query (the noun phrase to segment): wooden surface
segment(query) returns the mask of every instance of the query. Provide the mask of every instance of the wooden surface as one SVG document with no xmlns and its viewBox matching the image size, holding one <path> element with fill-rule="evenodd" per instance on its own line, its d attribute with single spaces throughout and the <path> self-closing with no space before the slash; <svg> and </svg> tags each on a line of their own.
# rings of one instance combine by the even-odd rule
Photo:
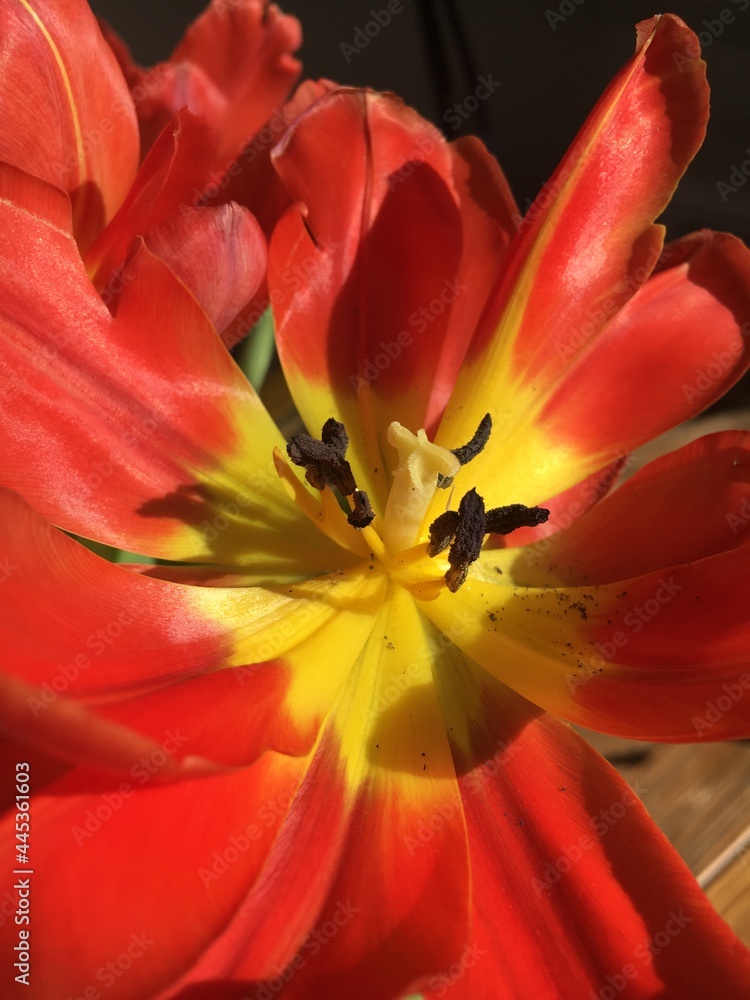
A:
<svg viewBox="0 0 750 1000">
<path fill-rule="evenodd" d="M 682 745 L 644 744 L 582 731 L 588 740 L 612 762 L 638 793 L 652 817 L 675 847 L 704 888 L 713 905 L 746 944 L 750 946 L 750 766 L 750 741 Z"/>
</svg>

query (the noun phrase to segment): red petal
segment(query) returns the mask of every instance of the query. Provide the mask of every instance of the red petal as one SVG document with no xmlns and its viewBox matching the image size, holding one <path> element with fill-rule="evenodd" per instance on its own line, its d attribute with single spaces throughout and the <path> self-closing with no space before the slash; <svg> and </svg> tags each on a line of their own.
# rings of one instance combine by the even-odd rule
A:
<svg viewBox="0 0 750 1000">
<path fill-rule="evenodd" d="M 750 366 L 750 251 L 734 236 L 704 232 L 672 244 L 665 253 L 666 265 L 618 312 L 597 340 L 545 402 L 538 417 L 540 431 L 550 439 L 550 448 L 570 446 L 587 458 L 589 467 L 617 455 L 622 455 L 713 404 Z"/>
<path fill-rule="evenodd" d="M 136 731 L 104 718 L 84 705 L 51 689 L 28 684 L 16 678 L 0 675 L 0 731 L 3 736 L 15 740 L 15 758 L 27 757 L 30 751 L 36 757 L 40 753 L 61 761 L 122 773 L 137 765 L 140 760 L 161 752 L 160 744 Z M 219 770 L 213 763 L 192 754 L 182 760 L 182 753 L 175 757 L 168 757 L 158 768 L 158 781 L 195 776 Z M 34 783 L 35 790 L 40 787 L 37 776 Z M 66 679 L 59 672 L 54 680 Z"/>
<path fill-rule="evenodd" d="M 81 0 L 68 0 L 63 5 L 52 0 L 0 0 L 0 26 L 4 55 L 0 72 L 0 93 L 3 112 L 0 122 L 0 158 L 69 192 L 73 201 L 76 239 L 84 250 L 119 207 L 130 186 L 138 163 L 138 137 L 134 110 L 127 86 L 87 4 Z"/>
<path fill-rule="evenodd" d="M 472 477 L 480 493 L 498 478 L 492 472 L 516 459 L 516 451 L 526 457 L 526 465 L 539 463 L 547 482 L 528 483 L 529 502 L 513 468 L 507 482 L 514 495 L 507 500 L 535 503 L 563 490 L 613 459 L 611 452 L 585 468 L 561 461 L 573 478 L 554 482 L 542 454 L 557 454 L 558 433 L 553 444 L 522 441 L 518 424 L 534 424 L 539 409 L 570 367 L 587 360 L 576 348 L 596 345 L 597 334 L 647 280 L 659 258 L 664 230 L 653 224 L 703 139 L 708 106 L 708 95 L 697 37 L 675 16 L 664 15 L 639 24 L 637 54 L 612 81 L 550 181 L 528 213 L 514 243 L 492 307 L 488 309 L 473 342 L 440 431 L 439 443 L 451 448 L 470 438 L 488 408 L 495 421 L 496 433 L 519 439 L 508 444 L 508 463 L 489 448 L 472 463 Z M 577 425 L 570 434 L 574 448 Z"/>
<path fill-rule="evenodd" d="M 145 243 L 154 254 L 166 263 L 176 275 L 191 291 L 216 329 L 227 343 L 228 327 L 249 303 L 265 276 L 266 254 L 265 240 L 256 221 L 248 211 L 233 204 L 211 209 L 191 209 L 183 206 L 183 210 L 167 219 L 148 233 Z M 216 261 L 222 261 L 222 266 L 217 268 Z"/>
<path fill-rule="evenodd" d="M 466 833 L 454 777 L 446 780 L 435 797 L 411 797 L 408 778 L 402 784 L 394 774 L 393 780 L 360 797 L 352 809 L 345 845 L 325 906 L 286 969 L 303 959 L 307 966 L 290 981 L 284 1000 L 305 1000 L 316 995 L 334 1000 L 373 1000 L 400 995 L 399 990 L 426 970 L 436 970 L 459 959 L 467 933 L 466 912 L 469 882 L 466 853 Z"/>
<path fill-rule="evenodd" d="M 446 143 L 436 130 L 394 99 L 370 93 L 339 90 L 321 98 L 293 124 L 273 153 L 275 165 L 291 196 L 306 204 L 291 210 L 276 228 L 269 253 L 269 287 L 277 324 L 279 350 L 293 396 L 308 427 L 317 428 L 333 413 L 345 422 L 352 438 L 355 473 L 375 502 L 386 489 L 382 455 L 392 451 L 385 441 L 385 429 L 394 418 L 411 427 L 423 427 L 453 304 L 464 289 L 456 286 L 461 252 L 461 218 L 452 180 L 452 158 Z M 322 130 L 328 138 L 324 146 L 318 141 Z"/>
<path fill-rule="evenodd" d="M 3 599 L 0 608 L 4 647 L 8 653 L 5 671 L 42 688 L 38 703 L 28 704 L 28 711 L 37 719 L 56 703 L 58 695 L 89 696 L 113 695 L 151 683 L 161 684 L 223 665 L 234 647 L 228 627 L 199 606 L 205 591 L 133 574 L 97 556 L 46 522 L 15 494 L 0 487 L 0 508 L 4 530 Z"/>
<path fill-rule="evenodd" d="M 209 121 L 220 136 L 217 163 L 222 167 L 243 148 L 286 98 L 301 70 L 301 64 L 292 54 L 301 44 L 301 28 L 296 18 L 283 14 L 277 6 L 261 0 L 234 0 L 230 5 L 223 0 L 213 0 L 210 7 L 193 23 L 170 58 L 172 63 L 194 65 L 203 71 L 225 98 L 226 106 L 223 119 Z M 181 94 L 175 94 L 175 109 L 185 103 Z M 201 108 L 190 108 L 197 113 L 205 113 Z"/>
<path fill-rule="evenodd" d="M 90 248 L 85 257 L 86 267 L 98 289 L 104 289 L 103 296 L 106 302 L 111 302 L 115 295 L 113 288 L 117 286 L 117 274 L 135 237 L 145 234 L 188 204 L 197 202 L 200 198 L 200 188 L 214 153 L 213 142 L 206 125 L 183 109 L 164 129 L 149 152 L 126 198 L 114 219 Z"/>
<path fill-rule="evenodd" d="M 35 946 L 37 977 L 32 974 L 32 996 L 79 997 L 94 984 L 112 988 L 112 996 L 151 997 L 170 984 L 199 957 L 210 941 L 219 936 L 260 872 L 301 775 L 304 761 L 269 755 L 250 768 L 224 775 L 169 785 L 155 785 L 147 759 L 125 779 L 107 783 L 92 793 L 78 771 L 54 785 L 49 794 L 32 800 L 33 834 L 32 896 L 38 925 L 48 929 Z M 18 939 L 18 927 L 3 919 L 0 938 L 9 955 Z M 15 835 L 13 814 L 2 826 L 3 850 L 10 851 Z M 168 754 L 186 734 L 167 733 L 162 737 Z M 3 891 L 10 893 L 17 875 L 6 876 Z M 138 956 L 121 979 L 120 971 L 132 956 Z"/>
<path fill-rule="evenodd" d="M 345 842 L 348 823 L 344 783 L 324 742 L 311 766 L 306 764 L 306 772 L 300 785 L 286 783 L 256 814 L 264 825 L 279 824 L 278 834 L 270 848 L 262 870 L 247 896 L 236 908 L 231 920 L 208 946 L 195 964 L 157 1000 L 166 1000 L 174 989 L 215 979 L 250 979 L 258 969 L 269 976 L 283 969 L 315 923 Z"/>
<path fill-rule="evenodd" d="M 470 845 L 473 919 L 463 955 L 428 980 L 426 998 L 515 1000 L 519 997 L 621 997 L 635 1000 L 660 996 L 668 1000 L 705 1000 L 721 982 L 721 996 L 739 1000 L 750 992 L 750 956 L 712 909 L 681 860 L 649 818 L 639 801 L 620 776 L 575 733 L 544 715 L 535 717 L 534 709 L 498 684 L 482 685 L 481 712 L 461 742 L 455 692 L 446 690 L 446 714 L 454 726 L 453 742 Z"/>
<path fill-rule="evenodd" d="M 638 24 L 636 53 L 601 97 L 558 168 L 525 217 L 499 297 L 505 303 L 529 269 L 533 269 L 533 286 L 527 289 L 523 317 L 514 344 L 514 361 L 525 378 L 555 379 L 569 366 L 571 356 L 549 349 L 563 331 L 577 332 L 585 324 L 600 328 L 615 309 L 629 299 L 657 264 L 664 230 L 651 224 L 668 203 L 676 184 L 703 141 L 708 115 L 708 90 L 698 40 L 679 18 L 666 14 Z M 485 349 L 491 326 L 472 344 L 472 356 Z"/>
<path fill-rule="evenodd" d="M 686 565 L 653 572 L 622 583 L 593 589 L 599 606 L 585 628 L 593 676 L 585 672 L 568 684 L 569 704 L 559 704 L 555 712 L 588 727 L 638 738 L 686 742 L 709 738 L 713 740 L 750 738 L 750 616 L 745 595 L 750 564 L 749 544 Z"/>
<path fill-rule="evenodd" d="M 272 163 L 272 150 L 288 126 L 322 96 L 338 88 L 338 84 L 325 80 L 306 81 L 297 88 L 291 100 L 278 110 L 260 130 L 251 143 L 242 150 L 237 157 L 225 165 L 220 182 L 206 185 L 203 204 L 214 204 L 229 200 L 233 200 L 251 209 L 269 239 L 281 215 L 292 203 L 292 198 L 280 179 Z"/>
<path fill-rule="evenodd" d="M 237 558 L 257 561 L 258 567 L 300 566 L 299 559 L 317 551 L 325 571 L 340 563 L 326 539 L 291 505 L 272 464 L 273 449 L 284 441 L 191 295 L 162 262 L 142 246 L 121 276 L 122 290 L 114 319 L 95 293 L 82 270 L 76 246 L 58 223 L 63 213 L 45 184 L 5 169 L 12 199 L 25 199 L 23 210 L 10 200 L 0 203 L 3 224 L 12 227 L 14 240 L 4 244 L 1 353 L 5 391 L 0 397 L 2 457 L 0 469 L 4 483 L 22 493 L 46 517 L 74 532 L 129 549 L 175 558 L 231 564 Z"/>
<path fill-rule="evenodd" d="M 268 748 L 292 756 L 303 756 L 310 752 L 316 740 L 322 719 L 312 710 L 302 716 L 292 716 L 287 707 L 291 685 L 289 660 L 299 669 L 298 661 L 304 656 L 305 647 L 303 642 L 298 649 L 279 660 L 216 671 L 112 704 L 101 705 L 99 712 L 106 719 L 149 735 L 155 741 L 166 728 L 190 733 L 190 752 L 228 766 L 242 766 L 255 762 Z"/>
<path fill-rule="evenodd" d="M 745 544 L 750 536 L 750 432 L 728 431 L 703 437 L 648 464 L 574 524 L 551 540 L 529 545 L 519 556 L 512 575 L 520 584 L 552 579 L 567 585 L 611 583 L 693 561 Z"/>
<path fill-rule="evenodd" d="M 301 28 L 296 18 L 282 14 L 277 6 L 260 0 L 213 0 L 210 6 L 187 30 L 183 39 L 167 62 L 145 69 L 135 64 L 127 47 L 112 29 L 106 28 L 105 32 L 131 88 L 138 115 L 144 147 L 148 149 L 175 112 L 186 106 L 194 114 L 204 116 L 217 134 L 219 148 L 213 165 L 221 173 L 268 120 L 276 108 L 284 101 L 300 72 L 301 64 L 291 55 L 301 45 Z"/>
<path fill-rule="evenodd" d="M 241 150 L 237 156 L 222 165 L 222 172 L 213 172 L 210 180 L 203 186 L 201 199 L 194 203 L 199 207 L 222 204 L 233 201 L 250 208 L 265 235 L 269 240 L 278 221 L 292 203 L 290 196 L 272 165 L 271 156 L 272 148 L 290 122 L 322 95 L 338 86 L 327 80 L 316 81 L 307 81 L 300 85 L 291 101 L 278 110 L 260 130 L 251 143 Z M 265 275 L 253 299 L 237 318 L 231 329 L 225 331 L 223 338 L 230 348 L 240 341 L 260 320 L 269 304 L 267 281 Z"/>
</svg>

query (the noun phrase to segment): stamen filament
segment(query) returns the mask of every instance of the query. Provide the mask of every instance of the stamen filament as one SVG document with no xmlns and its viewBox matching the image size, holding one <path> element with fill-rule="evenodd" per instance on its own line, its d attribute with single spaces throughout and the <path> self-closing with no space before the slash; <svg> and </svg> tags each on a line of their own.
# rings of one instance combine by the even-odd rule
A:
<svg viewBox="0 0 750 1000">
<path fill-rule="evenodd" d="M 369 552 L 380 561 L 384 563 L 389 562 L 392 558 L 381 537 L 371 525 L 361 529 L 357 533 L 359 538 L 363 541 Z"/>
</svg>

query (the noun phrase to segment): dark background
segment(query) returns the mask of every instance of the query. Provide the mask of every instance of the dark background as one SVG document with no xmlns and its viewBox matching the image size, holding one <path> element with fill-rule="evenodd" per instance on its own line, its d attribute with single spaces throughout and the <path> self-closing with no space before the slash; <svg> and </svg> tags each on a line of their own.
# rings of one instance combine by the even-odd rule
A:
<svg viewBox="0 0 750 1000">
<path fill-rule="evenodd" d="M 316 4 L 299 0 L 285 0 L 282 9 L 301 18 L 305 39 L 300 54 L 307 77 L 326 76 L 341 82 L 395 91 L 453 138 L 468 129 L 453 129 L 442 117 L 453 102 L 471 95 L 480 75 L 501 83 L 468 124 L 470 131 L 480 133 L 504 167 L 522 211 L 548 177 L 608 80 L 633 52 L 635 23 L 656 13 L 656 0 L 577 0 L 490 3 L 485 0 L 454 0 L 471 54 L 471 66 L 461 71 L 459 35 L 448 22 L 446 0 L 401 0 L 401 11 L 359 53 L 341 48 L 354 43 L 356 30 L 372 19 L 371 11 L 385 8 L 388 0 L 329 0 Z M 682 17 L 700 35 L 712 90 L 712 113 L 707 140 L 684 179 L 664 219 L 673 237 L 704 226 L 736 232 L 750 244 L 750 179 L 734 193 L 719 190 L 718 182 L 729 182 L 733 166 L 750 168 L 750 0 L 676 0 L 667 8 Z M 138 61 L 148 65 L 168 56 L 187 24 L 205 7 L 199 0 L 94 0 L 92 7 L 124 36 Z M 445 63 L 452 74 L 450 94 L 436 85 L 434 60 L 438 47 L 434 32 L 447 41 Z"/>
</svg>

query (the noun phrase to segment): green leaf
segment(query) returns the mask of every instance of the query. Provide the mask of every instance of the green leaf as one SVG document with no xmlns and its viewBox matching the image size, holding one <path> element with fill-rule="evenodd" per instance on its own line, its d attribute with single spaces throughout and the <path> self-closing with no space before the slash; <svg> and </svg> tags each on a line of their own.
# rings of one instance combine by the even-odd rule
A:
<svg viewBox="0 0 750 1000">
<path fill-rule="evenodd" d="M 135 553 L 128 552 L 127 550 L 118 549 L 113 552 L 112 561 L 116 563 L 128 563 L 147 564 L 151 565 L 155 564 L 155 560 L 151 557 Z"/>
<path fill-rule="evenodd" d="M 73 538 L 95 554 L 111 562 L 118 563 L 135 563 L 153 565 L 156 561 L 151 557 L 127 551 L 66 531 L 65 534 Z"/>
<path fill-rule="evenodd" d="M 275 328 L 272 311 L 269 307 L 254 328 L 248 335 L 235 349 L 234 354 L 239 365 L 256 391 L 260 390 L 266 377 L 275 353 Z"/>
</svg>

